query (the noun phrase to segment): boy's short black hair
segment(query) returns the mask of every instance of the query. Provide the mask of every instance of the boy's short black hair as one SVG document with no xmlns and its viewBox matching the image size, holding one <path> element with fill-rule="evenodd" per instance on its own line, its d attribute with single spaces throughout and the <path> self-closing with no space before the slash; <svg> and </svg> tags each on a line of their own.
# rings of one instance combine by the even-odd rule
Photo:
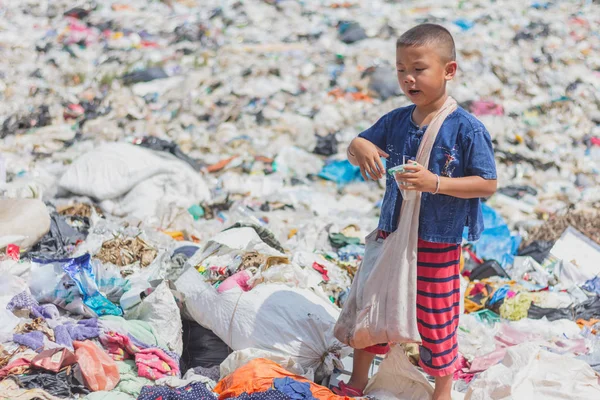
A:
<svg viewBox="0 0 600 400">
<path fill-rule="evenodd" d="M 425 23 L 416 26 L 407 31 L 397 40 L 396 47 L 413 47 L 429 45 L 433 44 L 440 48 L 440 53 L 446 61 L 456 61 L 456 55 L 454 40 L 450 32 L 445 28 L 437 24 Z"/>
</svg>

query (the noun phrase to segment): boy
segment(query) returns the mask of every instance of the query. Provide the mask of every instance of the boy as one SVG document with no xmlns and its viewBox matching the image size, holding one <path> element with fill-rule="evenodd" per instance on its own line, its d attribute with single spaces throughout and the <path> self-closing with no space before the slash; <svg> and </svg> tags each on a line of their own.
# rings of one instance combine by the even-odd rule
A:
<svg viewBox="0 0 600 400">
<path fill-rule="evenodd" d="M 404 156 L 415 157 L 426 128 L 447 99 L 446 83 L 455 76 L 457 69 L 454 41 L 450 33 L 443 27 L 433 24 L 422 24 L 411 29 L 401 36 L 396 45 L 397 76 L 400 86 L 413 105 L 397 109 L 383 116 L 377 123 L 354 139 L 347 150 L 349 162 L 359 167 L 364 178 L 380 179 L 387 174 L 386 187 L 378 229 L 378 239 L 383 240 L 397 228 L 402 200 L 398 187 L 422 192 L 417 263 L 417 323 L 422 342 L 420 349 L 420 367 L 435 378 L 434 400 L 451 400 L 452 378 L 458 354 L 456 331 L 458 324 L 460 296 L 459 264 L 463 229 L 467 225 L 470 241 L 477 240 L 484 228 L 479 198 L 491 196 L 496 190 L 496 171 L 491 138 L 483 124 L 463 109 L 459 107 L 446 118 L 440 129 L 432 149 L 428 166 L 409 165 L 395 179 L 388 175 L 379 157 L 385 157 L 388 169 L 403 163 Z M 368 371 L 375 354 L 384 354 L 390 349 L 386 344 L 355 351 L 353 372 L 350 381 L 333 390 L 338 394 L 354 397 L 361 396 L 368 380 Z"/>
</svg>

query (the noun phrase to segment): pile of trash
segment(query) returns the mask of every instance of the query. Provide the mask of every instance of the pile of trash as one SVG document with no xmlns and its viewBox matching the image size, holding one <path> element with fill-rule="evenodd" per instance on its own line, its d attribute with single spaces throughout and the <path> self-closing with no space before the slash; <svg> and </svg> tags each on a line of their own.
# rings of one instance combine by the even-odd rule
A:
<svg viewBox="0 0 600 400">
<path fill-rule="evenodd" d="M 544 393 L 545 398 L 599 398 L 600 389 L 600 111 L 600 4 L 596 1 L 531 2 L 480 0 L 441 6 L 439 2 L 210 0 L 117 1 L 9 0 L 0 4 L 0 274 L 0 398 L 86 399 L 249 398 L 256 394 L 277 398 L 345 400 L 329 391 L 328 385 L 347 377 L 351 350 L 334 339 L 333 328 L 364 253 L 364 237 L 376 228 L 385 186 L 382 182 L 366 182 L 344 156 L 347 143 L 388 111 L 410 103 L 399 91 L 394 70 L 396 38 L 408 28 L 424 21 L 444 24 L 455 36 L 460 71 L 449 93 L 487 125 L 495 144 L 500 190 L 484 204 L 485 232 L 477 243 L 464 242 L 461 268 L 464 309 L 459 328 L 460 367 L 455 375 L 454 396 L 467 399 L 529 398 L 532 393 Z M 403 392 L 407 385 L 431 394 L 428 377 L 413 367 L 419 357 L 410 346 L 395 346 L 366 391 L 376 397 L 417 398 Z"/>
</svg>

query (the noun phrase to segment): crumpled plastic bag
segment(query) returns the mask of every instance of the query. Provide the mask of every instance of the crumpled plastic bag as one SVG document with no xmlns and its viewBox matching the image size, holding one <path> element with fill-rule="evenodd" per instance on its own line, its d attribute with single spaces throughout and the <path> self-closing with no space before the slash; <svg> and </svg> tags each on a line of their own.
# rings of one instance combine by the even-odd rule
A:
<svg viewBox="0 0 600 400">
<path fill-rule="evenodd" d="M 52 303 L 72 313 L 90 317 L 95 317 L 103 315 L 122 315 L 122 310 L 101 293 L 106 289 L 110 293 L 112 298 L 118 298 L 119 292 L 124 291 L 129 287 L 129 282 L 106 270 L 99 264 L 94 269 L 94 263 L 100 263 L 96 260 L 92 261 L 89 254 L 74 258 L 55 260 L 33 260 L 29 283 L 32 294 L 39 303 Z"/>
<path fill-rule="evenodd" d="M 404 352 L 402 346 L 395 345 L 381 364 L 377 372 L 369 382 L 365 390 L 365 394 L 383 400 L 393 399 L 404 400 L 417 400 L 430 398 L 433 393 L 433 388 L 424 376 L 411 364 L 409 359 Z"/>
<path fill-rule="evenodd" d="M 584 362 L 565 355 L 558 355 L 541 349 L 538 345 L 531 343 L 526 343 L 509 348 L 503 362 L 490 368 L 473 381 L 469 388 L 464 400 L 515 400 L 540 398 L 546 400 L 560 400 L 564 399 L 579 400 L 587 400 L 600 398 L 600 386 L 594 372 L 590 366 Z"/>
<path fill-rule="evenodd" d="M 180 310 L 172 293 L 166 281 L 164 281 L 157 286 L 155 290 L 138 305 L 127 312 L 126 319 L 137 319 L 147 322 L 152 325 L 155 330 L 162 340 L 166 342 L 170 350 L 175 352 L 180 356 L 183 350 L 182 331 L 182 323 L 180 314 Z"/>
<path fill-rule="evenodd" d="M 477 256 L 486 260 L 496 260 L 504 267 L 511 264 L 518 249 L 522 238 L 518 235 L 513 235 L 504 220 L 499 213 L 486 204 L 482 204 L 482 209 L 484 220 L 485 229 L 482 234 L 480 239 L 473 245 Z"/>
<path fill-rule="evenodd" d="M 427 380 L 411 363 L 401 346 L 397 345 L 393 347 L 379 367 L 378 371 L 370 381 L 364 392 L 368 395 L 383 400 L 393 399 L 404 400 L 417 400 L 430 398 L 433 393 L 433 387 Z"/>
<path fill-rule="evenodd" d="M 252 360 L 261 358 L 270 360 L 275 362 L 290 372 L 304 377 L 310 380 L 314 380 L 314 371 L 309 368 L 305 370 L 302 366 L 289 357 L 266 350 L 251 348 L 249 348 L 232 352 L 220 365 L 220 371 L 221 377 L 225 377 L 231 374 L 244 365 Z"/>
<path fill-rule="evenodd" d="M 183 366 L 182 371 L 198 367 L 219 369 L 219 365 L 230 355 L 231 349 L 219 338 L 211 331 L 203 327 L 194 321 L 183 320 L 183 338 L 184 350 L 181 359 Z"/>
<path fill-rule="evenodd" d="M 75 349 L 75 354 L 85 380 L 86 386 L 93 391 L 105 390 L 109 391 L 115 388 L 120 379 L 120 377 L 117 364 L 109 356 L 106 352 L 91 341 L 74 341 L 73 345 Z"/>
</svg>

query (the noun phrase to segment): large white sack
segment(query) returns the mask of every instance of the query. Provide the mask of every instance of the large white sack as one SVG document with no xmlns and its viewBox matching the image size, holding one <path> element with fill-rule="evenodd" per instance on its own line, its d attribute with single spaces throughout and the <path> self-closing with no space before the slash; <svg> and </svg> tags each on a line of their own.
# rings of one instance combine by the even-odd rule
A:
<svg viewBox="0 0 600 400">
<path fill-rule="evenodd" d="M 192 205 L 209 199 L 209 190 L 201 176 L 186 167 L 175 173 L 168 173 L 155 175 L 139 183 L 124 196 L 114 200 L 105 200 L 100 203 L 101 208 L 106 212 L 119 217 L 133 217 L 144 221 L 149 225 L 174 228 L 170 223 L 172 219 L 170 215 L 174 210 L 185 215 L 189 215 L 187 209 Z"/>
<path fill-rule="evenodd" d="M 0 239 L 1 247 L 11 243 L 17 244 L 23 249 L 28 249 L 36 243 L 49 231 L 51 222 L 49 214 L 45 205 L 41 200 L 35 199 L 0 199 Z"/>
<path fill-rule="evenodd" d="M 59 185 L 70 192 L 91 197 L 100 200 L 114 199 L 126 194 L 140 183 L 156 175 L 167 174 L 179 183 L 189 181 L 187 185 L 194 185 L 198 186 L 195 191 L 204 193 L 204 196 L 208 196 L 208 190 L 203 180 L 189 165 L 169 154 L 157 152 L 127 143 L 110 143 L 84 154 L 75 160 L 61 177 Z"/>
<path fill-rule="evenodd" d="M 233 289 L 220 294 L 194 269 L 190 267 L 176 282 L 177 289 L 185 295 L 187 311 L 191 317 L 204 327 L 210 329 L 234 350 L 253 348 L 265 350 L 291 358 L 306 370 L 313 369 L 320 376 L 330 374 L 339 355 L 347 350 L 333 335 L 333 328 L 340 312 L 330 303 L 320 298 L 310 290 L 290 287 L 283 284 L 262 284 L 247 292 L 243 292 L 239 289 Z"/>
<path fill-rule="evenodd" d="M 600 399 L 600 386 L 593 370 L 587 363 L 567 355 L 561 355 L 549 352 L 532 343 L 525 343 L 516 346 L 510 347 L 502 363 L 491 367 L 471 383 L 464 400 L 513 400 L 530 399 L 561 400 L 565 399 L 576 400 Z"/>
<path fill-rule="evenodd" d="M 124 143 L 110 143 L 82 155 L 74 161 L 60 179 L 59 186 L 73 193 L 88 196 L 100 200 L 112 199 L 125 194 L 140 182 L 154 175 L 173 171 L 173 164 L 165 161 L 149 150 L 135 145 Z"/>
</svg>

